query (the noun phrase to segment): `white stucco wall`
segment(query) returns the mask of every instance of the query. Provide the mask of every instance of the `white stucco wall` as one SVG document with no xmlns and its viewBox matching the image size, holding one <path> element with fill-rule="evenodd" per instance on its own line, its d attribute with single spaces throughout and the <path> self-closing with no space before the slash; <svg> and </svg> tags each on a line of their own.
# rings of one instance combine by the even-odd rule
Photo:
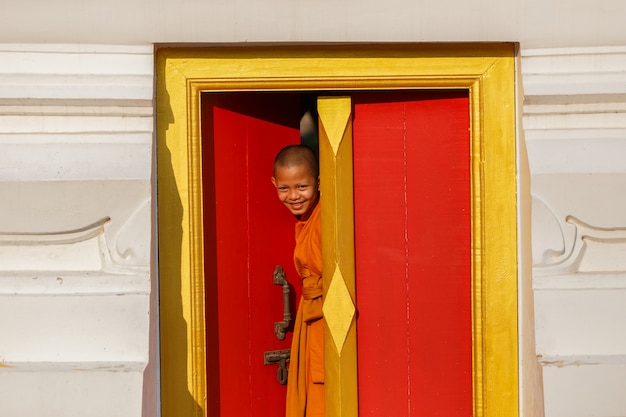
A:
<svg viewBox="0 0 626 417">
<path fill-rule="evenodd" d="M 155 416 L 158 409 L 156 366 L 156 302 L 153 236 L 153 55 L 151 46 L 5 45 L 0 46 L 0 244 L 0 415 L 9 417 L 45 415 L 71 417 Z"/>
<path fill-rule="evenodd" d="M 408 41 L 412 42 L 469 41 L 519 41 L 524 48 L 607 46 L 624 44 L 625 35 L 623 17 L 626 13 L 626 3 L 618 0 L 561 0 L 557 1 L 481 0 L 474 1 L 440 0 L 417 1 L 407 0 L 314 1 L 272 0 L 265 1 L 145 0 L 76 1 L 66 0 L 47 2 L 28 0 L 4 0 L 0 17 L 0 42 L 17 43 L 74 43 L 141 44 L 180 42 L 239 42 Z"/>
</svg>

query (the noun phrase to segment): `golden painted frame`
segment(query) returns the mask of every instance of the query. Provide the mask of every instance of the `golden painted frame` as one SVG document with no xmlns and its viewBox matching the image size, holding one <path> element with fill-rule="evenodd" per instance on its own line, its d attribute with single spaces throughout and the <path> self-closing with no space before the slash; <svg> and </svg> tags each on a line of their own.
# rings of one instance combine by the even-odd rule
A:
<svg viewBox="0 0 626 417">
<path fill-rule="evenodd" d="M 157 159 L 162 413 L 164 417 L 205 416 L 208 388 L 205 372 L 205 347 L 201 152 L 200 129 L 200 94 L 205 91 L 315 90 L 444 89 L 465 89 L 469 90 L 471 118 L 472 272 L 473 380 L 474 417 L 515 417 L 519 414 L 518 375 L 515 89 L 515 44 L 411 44 L 254 46 L 210 46 L 199 48 L 158 48 L 156 57 Z M 328 380 L 327 389 L 335 394 L 326 407 L 328 417 L 357 416 L 356 336 L 354 319 L 350 320 L 340 352 L 327 337 L 328 370 L 333 374 Z M 351 137 L 341 132 L 320 139 L 320 149 L 330 148 L 336 151 L 321 153 L 322 173 L 335 176 L 332 182 L 351 189 Z M 346 291 L 340 292 L 334 308 L 325 309 L 325 314 L 344 314 L 354 307 L 353 239 L 343 239 L 341 244 L 333 244 L 334 259 L 341 260 Z M 349 207 L 344 206 L 323 217 L 323 237 L 336 233 L 336 224 L 349 225 L 339 233 L 348 233 L 353 220 Z"/>
</svg>

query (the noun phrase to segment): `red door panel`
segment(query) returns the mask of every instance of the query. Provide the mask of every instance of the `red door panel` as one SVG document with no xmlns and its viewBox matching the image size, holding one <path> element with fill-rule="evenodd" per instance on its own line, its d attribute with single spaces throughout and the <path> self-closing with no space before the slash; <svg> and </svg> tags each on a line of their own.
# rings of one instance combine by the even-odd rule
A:
<svg viewBox="0 0 626 417">
<path fill-rule="evenodd" d="M 283 342 L 278 340 L 273 331 L 274 322 L 283 320 L 283 302 L 282 287 L 273 284 L 272 277 L 276 265 L 282 265 L 297 294 L 292 294 L 292 299 L 297 300 L 300 289 L 292 258 L 294 239 L 294 219 L 279 203 L 270 180 L 274 156 L 283 146 L 300 142 L 298 95 L 273 93 L 228 94 L 206 93 L 202 98 L 203 179 L 205 238 L 208 414 L 212 416 L 254 416 L 267 417 L 284 415 L 286 387 L 277 382 L 278 365 L 263 365 L 263 352 L 290 348 L 291 332 Z"/>
<path fill-rule="evenodd" d="M 471 320 L 469 101 L 467 91 L 356 94 L 354 98 L 354 170 L 358 361 L 359 414 L 371 416 L 438 416 L 455 417 L 472 415 Z"/>
</svg>

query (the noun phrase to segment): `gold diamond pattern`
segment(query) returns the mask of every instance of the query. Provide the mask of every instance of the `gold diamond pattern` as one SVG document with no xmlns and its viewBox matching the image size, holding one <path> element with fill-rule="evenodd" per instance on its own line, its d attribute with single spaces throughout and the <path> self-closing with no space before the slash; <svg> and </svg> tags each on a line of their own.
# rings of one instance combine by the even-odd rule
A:
<svg viewBox="0 0 626 417">
<path fill-rule="evenodd" d="M 335 269 L 333 273 L 331 282 L 328 289 L 323 306 L 323 312 L 325 320 L 333 339 L 337 352 L 341 353 L 345 341 L 356 310 L 354 303 L 347 288 L 342 273 L 336 264 Z"/>
<path fill-rule="evenodd" d="M 322 127 L 326 132 L 330 144 L 333 151 L 333 155 L 337 156 L 339 147 L 344 137 L 345 130 L 351 115 L 351 97 L 318 97 L 318 112 Z"/>
</svg>

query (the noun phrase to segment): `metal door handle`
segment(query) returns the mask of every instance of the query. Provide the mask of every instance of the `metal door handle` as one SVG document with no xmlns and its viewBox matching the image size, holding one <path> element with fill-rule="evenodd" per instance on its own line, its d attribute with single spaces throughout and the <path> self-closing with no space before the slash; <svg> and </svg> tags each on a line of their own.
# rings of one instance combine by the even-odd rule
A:
<svg viewBox="0 0 626 417">
<path fill-rule="evenodd" d="M 279 366 L 277 376 L 278 382 L 282 385 L 286 385 L 288 381 L 288 369 L 286 364 L 290 359 L 290 350 L 289 349 L 285 350 L 281 350 L 264 352 L 264 365 L 278 364 Z"/>
<path fill-rule="evenodd" d="M 277 265 L 275 271 L 274 270 L 273 281 L 275 285 L 282 285 L 283 289 L 283 306 L 284 304 L 283 322 L 274 322 L 274 330 L 276 335 L 279 340 L 285 340 L 286 333 L 291 321 L 290 302 L 290 288 L 289 283 L 286 279 L 286 275 L 281 265 Z"/>
</svg>

